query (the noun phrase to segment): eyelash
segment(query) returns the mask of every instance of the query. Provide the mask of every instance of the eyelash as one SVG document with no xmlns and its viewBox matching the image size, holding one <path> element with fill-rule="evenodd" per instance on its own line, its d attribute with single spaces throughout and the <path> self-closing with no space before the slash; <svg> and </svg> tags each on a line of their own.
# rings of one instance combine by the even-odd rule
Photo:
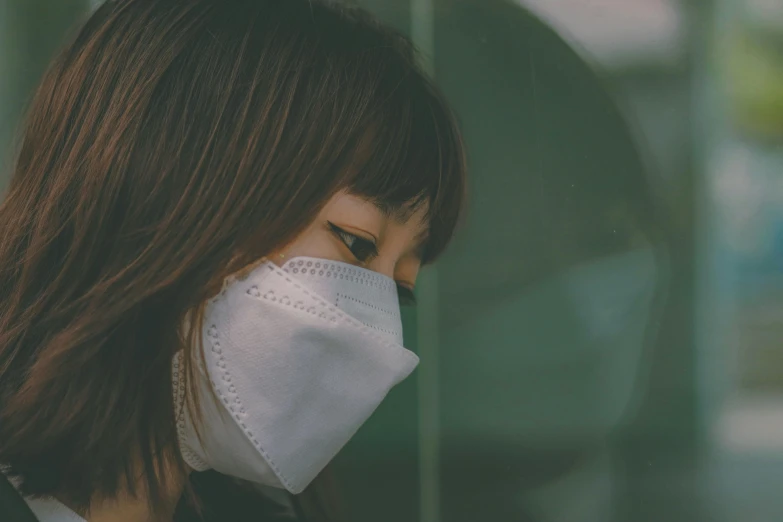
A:
<svg viewBox="0 0 783 522">
<path fill-rule="evenodd" d="M 346 247 L 358 262 L 365 263 L 369 261 L 378 255 L 377 247 L 373 242 L 346 231 L 331 222 L 327 222 L 331 231 Z M 400 304 L 402 306 L 414 306 L 416 303 L 416 298 L 413 290 L 398 283 L 397 287 Z"/>
<path fill-rule="evenodd" d="M 357 261 L 361 263 L 366 263 L 378 255 L 377 246 L 371 241 L 360 237 L 354 234 L 348 232 L 330 222 L 327 222 L 331 230 L 343 243 L 348 249 Z"/>
</svg>

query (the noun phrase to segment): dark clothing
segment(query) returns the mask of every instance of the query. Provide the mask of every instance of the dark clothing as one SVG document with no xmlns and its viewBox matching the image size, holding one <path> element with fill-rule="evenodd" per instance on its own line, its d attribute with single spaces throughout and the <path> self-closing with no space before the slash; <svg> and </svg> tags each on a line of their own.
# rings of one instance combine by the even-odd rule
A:
<svg viewBox="0 0 783 522">
<path fill-rule="evenodd" d="M 183 498 L 177 508 L 173 522 L 303 522 L 303 518 L 297 517 L 295 504 L 291 496 L 282 490 L 267 488 L 262 489 L 249 486 L 212 471 L 192 474 L 190 480 L 193 490 L 199 500 L 201 515 L 199 516 L 192 504 Z"/>
</svg>

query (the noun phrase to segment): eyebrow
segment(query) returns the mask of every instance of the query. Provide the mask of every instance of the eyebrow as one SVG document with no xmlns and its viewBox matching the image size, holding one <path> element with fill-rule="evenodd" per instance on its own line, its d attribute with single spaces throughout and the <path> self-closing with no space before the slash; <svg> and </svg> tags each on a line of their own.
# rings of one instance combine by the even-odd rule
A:
<svg viewBox="0 0 783 522">
<path fill-rule="evenodd" d="M 376 197 L 358 194 L 352 194 L 372 205 L 388 219 L 392 219 L 401 224 L 406 223 L 410 218 L 422 205 L 427 203 L 427 199 L 425 195 L 418 196 L 402 202 L 396 202 L 390 201 L 381 197 Z"/>
<path fill-rule="evenodd" d="M 392 203 L 369 198 L 365 200 L 374 206 L 385 218 L 394 220 L 400 224 L 404 224 L 409 220 L 411 215 L 416 211 L 416 207 L 405 203 Z"/>
</svg>

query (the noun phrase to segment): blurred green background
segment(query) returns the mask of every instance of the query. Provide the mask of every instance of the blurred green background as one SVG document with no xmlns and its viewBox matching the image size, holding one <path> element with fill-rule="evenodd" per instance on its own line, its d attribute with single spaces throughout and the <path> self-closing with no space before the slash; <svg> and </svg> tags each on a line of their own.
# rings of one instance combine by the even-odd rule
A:
<svg viewBox="0 0 783 522">
<path fill-rule="evenodd" d="M 783 105 L 783 1 L 768 0 L 354 0 L 415 40 L 425 65 L 450 99 L 464 127 L 471 169 L 471 205 L 467 221 L 445 259 L 422 275 L 418 309 L 405 311 L 406 343 L 423 357 L 416 375 L 397 388 L 334 463 L 352 520 L 383 522 L 539 521 L 544 522 L 772 522 L 783 518 L 783 366 Z M 85 0 L 0 0 L 0 189 L 7 182 L 23 111 L 45 66 L 76 25 L 99 3 Z M 651 305 L 600 318 L 604 301 L 648 281 L 643 270 L 616 277 L 639 252 L 651 252 L 654 266 Z M 582 273 L 578 294 L 562 281 Z"/>
</svg>

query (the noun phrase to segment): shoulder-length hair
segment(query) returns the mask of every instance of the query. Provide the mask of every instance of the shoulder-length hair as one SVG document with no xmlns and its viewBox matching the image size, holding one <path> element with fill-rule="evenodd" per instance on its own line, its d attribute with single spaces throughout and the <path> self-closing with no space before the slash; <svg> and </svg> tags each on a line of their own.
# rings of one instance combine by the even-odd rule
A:
<svg viewBox="0 0 783 522">
<path fill-rule="evenodd" d="M 33 100 L 11 183 L 0 213 L 0 460 L 20 481 L 24 494 L 56 495 L 84 508 L 95 494 L 110 498 L 141 475 L 153 503 L 161 502 L 170 462 L 183 466 L 177 452 L 171 388 L 171 357 L 179 349 L 194 350 L 199 324 L 183 335 L 181 325 L 217 290 L 227 276 L 293 240 L 337 191 L 348 190 L 389 207 L 427 204 L 431 228 L 425 262 L 441 253 L 453 231 L 463 199 L 465 165 L 461 139 L 453 117 L 436 88 L 416 66 L 416 56 L 408 41 L 355 10 L 313 0 L 114 0 L 100 6 L 52 65 Z"/>
</svg>

